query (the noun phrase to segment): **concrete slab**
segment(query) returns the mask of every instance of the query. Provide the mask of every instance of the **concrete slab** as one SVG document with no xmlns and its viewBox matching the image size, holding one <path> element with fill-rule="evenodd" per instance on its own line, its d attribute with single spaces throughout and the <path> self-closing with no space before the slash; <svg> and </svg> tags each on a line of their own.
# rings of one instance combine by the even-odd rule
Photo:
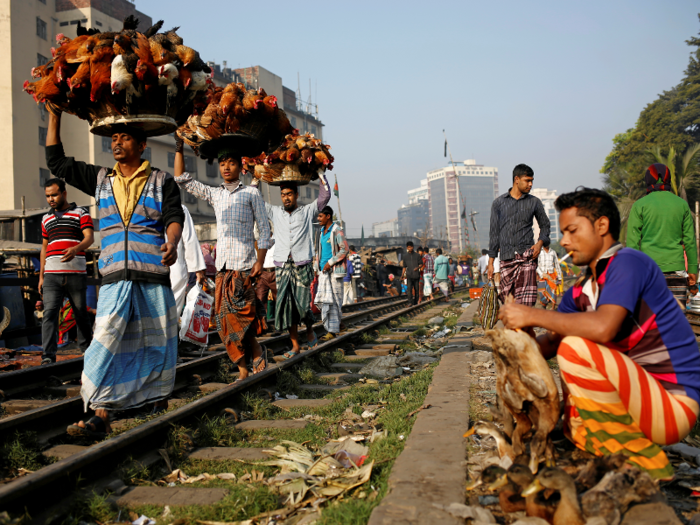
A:
<svg viewBox="0 0 700 525">
<path fill-rule="evenodd" d="M 304 384 L 299 386 L 299 390 L 310 392 L 321 392 L 341 390 L 348 390 L 352 387 L 349 385 L 338 385 L 330 384 L 332 385 L 318 384 Z"/>
<path fill-rule="evenodd" d="M 344 372 L 340 372 L 338 373 L 327 373 L 317 374 L 317 378 L 322 378 L 331 382 L 331 384 L 336 384 L 340 382 L 354 382 L 364 377 L 364 375 Z"/>
<path fill-rule="evenodd" d="M 207 383 L 199 385 L 190 387 L 189 390 L 191 391 L 208 394 L 225 388 L 230 385 L 223 383 Z"/>
<path fill-rule="evenodd" d="M 356 356 L 359 356 L 360 358 L 364 358 L 390 355 L 391 350 L 387 349 L 368 349 L 358 348 L 354 350 Z M 344 356 L 347 358 L 350 356 Z"/>
<path fill-rule="evenodd" d="M 279 408 L 286 409 L 298 407 L 314 408 L 326 406 L 332 403 L 333 401 L 329 399 L 284 399 L 272 403 Z"/>
<path fill-rule="evenodd" d="M 228 490 L 219 488 L 165 487 L 136 487 L 120 497 L 116 502 L 118 506 L 131 507 L 146 505 L 164 506 L 211 505 L 220 501 L 228 494 Z"/>
<path fill-rule="evenodd" d="M 58 445 L 44 451 L 42 453 L 45 457 L 54 458 L 61 460 L 81 452 L 90 447 L 84 446 L 66 444 Z"/>
<path fill-rule="evenodd" d="M 457 326 L 469 327 L 473 326 L 473 317 L 477 314 L 479 307 L 479 302 L 480 301 L 476 300 L 471 302 L 469 306 L 464 311 L 460 316 L 457 323 Z"/>
<path fill-rule="evenodd" d="M 8 415 L 19 414 L 34 409 L 43 407 L 56 402 L 55 400 L 9 400 L 2 403 L 2 406 Z"/>
<path fill-rule="evenodd" d="M 229 447 L 206 447 L 195 449 L 189 456 L 190 459 L 206 460 L 219 461 L 232 460 L 255 461 L 269 459 L 269 456 L 262 453 L 263 448 Z"/>
<path fill-rule="evenodd" d="M 44 393 L 51 396 L 56 397 L 74 397 L 80 395 L 81 385 L 59 385 L 61 386 L 47 387 L 44 388 Z"/>
<path fill-rule="evenodd" d="M 414 524 L 435 523 L 453 525 L 465 523 L 432 505 L 437 504 L 465 503 L 466 498 L 464 488 L 467 477 L 465 440 L 462 436 L 469 427 L 469 375 L 470 365 L 467 359 L 470 346 L 466 337 L 456 337 L 450 340 L 450 348 L 446 348 L 439 365 L 435 370 L 430 388 L 424 402 L 433 406 L 419 413 L 405 447 L 393 466 L 388 482 L 389 492 L 372 514 L 368 525 Z"/>
<path fill-rule="evenodd" d="M 286 420 L 249 420 L 251 421 L 246 421 L 233 425 L 235 428 L 243 430 L 271 430 L 275 429 L 284 430 L 292 430 L 303 429 L 308 425 L 308 421 Z"/>
</svg>

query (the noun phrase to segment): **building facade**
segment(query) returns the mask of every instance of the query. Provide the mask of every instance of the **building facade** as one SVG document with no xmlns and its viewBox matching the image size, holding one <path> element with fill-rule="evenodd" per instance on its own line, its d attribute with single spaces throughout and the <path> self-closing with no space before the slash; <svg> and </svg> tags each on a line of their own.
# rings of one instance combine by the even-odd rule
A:
<svg viewBox="0 0 700 525">
<path fill-rule="evenodd" d="M 479 249 L 488 248 L 491 204 L 498 195 L 498 168 L 478 164 L 472 159 L 427 173 L 427 182 L 429 193 L 429 206 L 430 224 L 433 238 L 450 240 L 451 250 L 461 252 L 468 246 Z"/>
<path fill-rule="evenodd" d="M 386 221 L 373 223 L 372 226 L 372 237 L 395 237 L 399 235 L 399 224 L 397 218 Z"/>
<path fill-rule="evenodd" d="M 48 112 L 23 91 L 23 82 L 30 79 L 30 68 L 46 63 L 52 55 L 51 48 L 56 45 L 55 35 L 61 33 L 74 39 L 78 22 L 84 27 L 93 27 L 102 31 L 119 31 L 126 16 L 133 14 L 140 20 L 139 30 L 152 26 L 152 18 L 136 9 L 134 3 L 128 0 L 5 0 L 0 3 L 0 40 L 5 50 L 0 56 L 0 128 L 4 139 L 0 145 L 0 183 L 4 190 L 0 195 L 0 210 L 19 210 L 24 196 L 27 210 L 46 207 L 43 184 L 51 176 L 45 162 L 45 145 L 48 123 Z M 281 78 L 259 66 L 234 70 L 211 62 L 214 83 L 222 87 L 231 82 L 243 82 L 250 88 L 262 87 L 270 94 L 274 94 L 288 113 L 292 122 L 302 133 L 309 131 L 322 139 L 323 127 L 317 111 L 297 102 L 295 92 L 283 86 Z M 67 155 L 88 163 L 103 166 L 111 166 L 115 163 L 111 151 L 111 138 L 90 134 L 88 123 L 71 115 L 63 115 L 61 136 Z M 149 138 L 144 156 L 155 166 L 168 172 L 174 168 L 175 136 L 171 135 Z M 186 168 L 195 178 L 210 186 L 222 183 L 217 163 L 209 164 L 185 146 Z M 183 192 L 182 199 L 197 223 L 216 221 L 214 211 L 209 204 Z M 95 219 L 94 198 L 69 186 L 69 199 L 79 205 L 88 207 Z M 300 188 L 299 204 L 308 204 L 318 196 L 319 186 L 316 182 Z M 281 204 L 278 188 L 261 184 L 263 199 L 274 204 Z M 242 175 L 244 184 L 251 183 L 252 175 Z"/>
<path fill-rule="evenodd" d="M 413 235 L 421 237 L 429 230 L 430 213 L 429 200 L 426 198 L 407 205 L 403 205 L 397 212 L 399 235 Z"/>
<path fill-rule="evenodd" d="M 557 197 L 557 190 L 539 189 L 531 189 L 531 195 L 538 197 L 542 202 L 546 213 L 550 221 L 550 242 L 559 242 L 561 239 L 561 234 L 559 226 L 559 213 L 555 208 L 554 203 Z M 536 220 L 533 219 L 534 238 L 537 239 L 539 235 L 540 230 Z"/>
<path fill-rule="evenodd" d="M 409 205 L 414 204 L 419 201 L 429 199 L 428 180 L 424 179 L 420 181 L 420 187 L 408 191 L 408 201 Z"/>
</svg>

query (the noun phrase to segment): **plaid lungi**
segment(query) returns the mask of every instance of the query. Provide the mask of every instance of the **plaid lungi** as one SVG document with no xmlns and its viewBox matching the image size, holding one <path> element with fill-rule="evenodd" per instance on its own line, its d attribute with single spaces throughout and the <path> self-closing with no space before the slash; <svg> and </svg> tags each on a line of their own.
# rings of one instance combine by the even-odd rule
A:
<svg viewBox="0 0 700 525">
<path fill-rule="evenodd" d="M 558 363 L 560 368 L 565 401 L 565 434 L 579 448 L 599 456 L 621 452 L 630 457 L 628 461 L 645 470 L 654 478 L 667 478 L 673 475 L 673 468 L 661 447 L 678 442 L 689 434 L 696 421 L 700 408 L 695 400 L 686 396 L 669 394 L 658 381 L 624 353 L 579 337 L 568 336 L 563 339 L 558 348 Z"/>
<path fill-rule="evenodd" d="M 674 296 L 681 304 L 684 309 L 686 307 L 688 291 L 688 285 L 687 276 L 679 275 L 675 272 L 668 272 L 664 274 L 667 286 Z"/>
<path fill-rule="evenodd" d="M 316 320 L 310 308 L 311 302 L 311 296 L 310 287 L 314 277 L 313 265 L 309 263 L 298 267 L 293 260 L 288 259 L 284 266 L 276 268 L 277 292 L 275 315 L 275 322 L 276 330 L 281 331 L 287 330 L 292 325 L 303 324 L 308 327 L 312 327 Z"/>
<path fill-rule="evenodd" d="M 96 327 L 92 342 L 85 353 L 81 393 L 86 408 L 113 410 L 123 410 L 137 407 L 165 399 L 170 395 L 174 386 L 178 336 L 178 313 L 172 289 L 161 284 L 133 281 L 119 281 L 101 287 L 96 316 Z"/>
<path fill-rule="evenodd" d="M 438 279 L 436 282 L 437 286 L 446 298 L 449 296 L 449 288 L 450 282 L 451 281 L 447 280 Z"/>
<path fill-rule="evenodd" d="M 501 261 L 500 266 L 500 274 L 501 272 L 499 298 L 504 305 L 508 295 L 513 295 L 516 303 L 533 307 L 537 299 L 537 258 L 533 259 L 533 249 L 528 249 L 522 255 L 515 253 L 515 258 L 507 261 Z"/>
<path fill-rule="evenodd" d="M 262 304 L 257 298 L 254 284 L 249 277 L 250 271 L 244 271 L 222 270 L 217 272 L 215 297 L 216 311 L 214 318 L 216 323 L 217 330 L 231 360 L 236 363 L 245 357 L 245 350 L 243 346 L 243 339 L 250 329 L 253 336 L 260 335 L 267 327 L 265 320 L 265 312 Z"/>
</svg>

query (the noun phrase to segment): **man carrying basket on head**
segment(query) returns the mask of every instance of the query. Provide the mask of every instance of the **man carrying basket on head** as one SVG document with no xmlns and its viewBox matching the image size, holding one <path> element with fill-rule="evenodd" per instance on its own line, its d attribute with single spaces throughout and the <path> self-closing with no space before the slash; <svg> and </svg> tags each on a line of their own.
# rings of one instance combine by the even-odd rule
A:
<svg viewBox="0 0 700 525">
<path fill-rule="evenodd" d="M 175 263 L 184 219 L 179 190 L 170 174 L 152 168 L 149 162 L 140 158 L 146 146 L 146 137 L 141 129 L 120 125 L 112 128 L 112 152 L 116 163 L 112 169 L 87 164 L 65 156 L 60 137 L 60 117 L 50 113 L 46 147 L 47 165 L 53 174 L 89 195 L 94 195 L 99 212 L 102 248 L 99 264 L 102 280 L 93 339 L 85 354 L 81 393 L 85 405 L 95 410 L 95 416 L 68 427 L 68 434 L 96 436 L 110 432 L 110 411 L 134 408 L 154 402 L 154 412 L 165 410 L 174 385 L 177 354 L 178 314 L 169 276 L 169 267 Z"/>
<path fill-rule="evenodd" d="M 267 351 L 255 339 L 266 329 L 265 314 L 262 303 L 256 298 L 255 279 L 261 274 L 267 250 L 271 247 L 271 232 L 263 200 L 257 188 L 244 186 L 239 179 L 242 165 L 240 153 L 226 141 L 219 141 L 217 155 L 220 171 L 224 182 L 218 187 L 213 187 L 194 180 L 190 174 L 184 171 L 183 141 L 177 141 L 175 160 L 175 173 L 177 183 L 188 192 L 212 205 L 216 213 L 218 238 L 216 264 L 215 319 L 218 332 L 230 358 L 239 368 L 239 381 L 247 378 L 249 374 L 246 363 L 246 349 L 252 350 L 252 362 L 253 374 L 263 371 L 267 365 Z M 256 223 L 259 231 L 256 254 L 254 228 Z"/>
<path fill-rule="evenodd" d="M 265 203 L 267 213 L 276 233 L 276 241 L 274 249 L 274 263 L 276 267 L 277 295 L 275 314 L 275 324 L 278 331 L 289 330 L 293 348 L 284 354 L 287 358 L 293 357 L 301 351 L 298 332 L 299 323 L 303 323 L 307 329 L 306 335 L 308 347 L 313 348 L 319 342 L 313 328 L 315 318 L 311 308 L 311 298 L 310 287 L 314 278 L 313 261 L 313 221 L 316 216 L 326 205 L 331 198 L 326 181 L 321 180 L 318 199 L 310 204 L 299 206 L 297 200 L 299 195 L 297 183 L 289 181 L 281 182 L 280 186 L 282 206 L 275 206 Z"/>
</svg>

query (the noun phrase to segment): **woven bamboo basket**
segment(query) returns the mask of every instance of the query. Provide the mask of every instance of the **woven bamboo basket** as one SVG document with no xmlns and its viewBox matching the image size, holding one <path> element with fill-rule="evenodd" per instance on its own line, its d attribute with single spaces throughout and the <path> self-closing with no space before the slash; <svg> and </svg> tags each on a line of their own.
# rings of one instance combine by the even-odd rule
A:
<svg viewBox="0 0 700 525">
<path fill-rule="evenodd" d="M 310 173 L 305 175 L 301 173 L 298 166 L 294 164 L 287 164 L 283 169 L 281 175 L 277 178 L 267 183 L 273 186 L 280 186 L 282 182 L 294 182 L 300 186 L 309 184 L 312 178 L 312 174 Z"/>
<path fill-rule="evenodd" d="M 111 136 L 115 125 L 126 125 L 141 129 L 148 137 L 164 135 L 174 132 L 177 128 L 177 123 L 173 118 L 163 115 L 145 114 L 143 115 L 112 115 L 94 119 L 90 125 L 90 131 L 99 136 Z"/>
</svg>

